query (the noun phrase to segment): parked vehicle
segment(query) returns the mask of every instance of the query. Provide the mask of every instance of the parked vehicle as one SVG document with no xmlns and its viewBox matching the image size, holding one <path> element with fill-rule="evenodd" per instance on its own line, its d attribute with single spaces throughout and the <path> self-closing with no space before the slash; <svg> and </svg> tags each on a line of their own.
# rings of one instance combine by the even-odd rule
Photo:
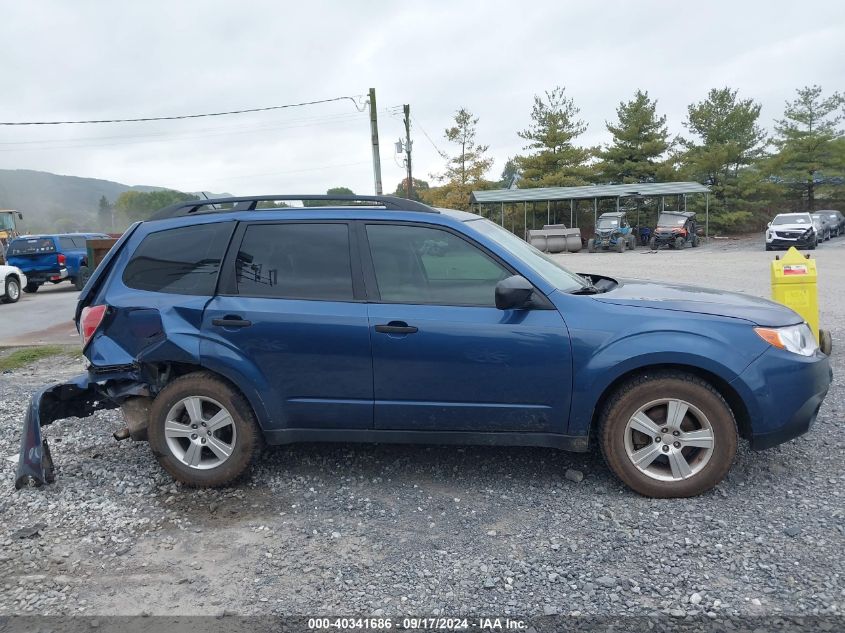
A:
<svg viewBox="0 0 845 633">
<path fill-rule="evenodd" d="M 598 443 L 613 473 L 639 493 L 660 498 L 698 495 L 721 481 L 731 467 L 740 437 L 757 450 L 775 446 L 810 430 L 831 382 L 830 364 L 803 318 L 785 306 L 744 294 L 570 272 L 502 227 L 479 216 L 391 197 L 276 196 L 182 202 L 130 227 L 94 272 L 79 298 L 75 318 L 90 365 L 87 373 L 63 384 L 48 385 L 33 397 L 25 423 L 16 485 L 50 480 L 52 467 L 40 427 L 60 418 L 83 417 L 98 409 L 121 406 L 128 426 L 114 436 L 149 441 L 154 456 L 173 477 L 190 486 L 223 486 L 245 473 L 262 444 L 326 441 L 544 446 L 583 452 Z M 326 207 L 255 208 L 267 199 L 334 202 Z"/>
<path fill-rule="evenodd" d="M 687 245 L 694 247 L 699 246 L 699 237 L 697 232 L 696 216 L 695 212 L 665 211 L 660 213 L 656 227 L 649 241 L 650 250 L 656 250 L 662 246 L 668 246 L 675 249 L 682 249 Z"/>
<path fill-rule="evenodd" d="M 624 252 L 626 246 L 630 249 L 636 249 L 636 235 L 628 222 L 626 211 L 603 213 L 597 220 L 594 238 L 588 239 L 587 244 L 588 251 L 592 253 L 599 249 L 605 250 L 613 248 L 619 252 Z"/>
<path fill-rule="evenodd" d="M 41 235 L 21 236 L 11 242 L 6 253 L 8 263 L 17 267 L 26 273 L 28 281 L 24 288 L 26 293 L 35 293 L 43 283 L 49 282 L 54 284 L 69 281 L 81 291 L 83 285 L 81 275 L 87 265 L 87 257 L 86 240 L 97 238 L 108 238 L 106 234 L 92 233 L 77 233 L 73 234 Z"/>
<path fill-rule="evenodd" d="M 832 223 L 827 215 L 819 213 L 813 213 L 811 216 L 813 220 L 813 225 L 819 238 L 819 241 L 823 242 L 831 239 L 831 233 Z"/>
<path fill-rule="evenodd" d="M 0 211 L 0 264 L 5 264 L 5 252 L 10 241 L 19 235 L 16 220 L 22 220 L 23 216 L 19 211 L 5 209 Z"/>
<path fill-rule="evenodd" d="M 822 210 L 817 213 L 827 216 L 830 222 L 832 236 L 838 237 L 845 234 L 845 216 L 839 210 Z"/>
<path fill-rule="evenodd" d="M 793 246 L 800 248 L 815 249 L 820 239 L 815 229 L 812 218 L 809 213 L 794 213 L 778 214 L 768 225 L 765 236 L 765 249 L 768 251 L 780 248 L 788 249 Z"/>
<path fill-rule="evenodd" d="M 21 289 L 26 285 L 27 279 L 24 273 L 17 267 L 6 265 L 0 265 L 0 303 L 16 303 L 20 298 Z"/>
</svg>

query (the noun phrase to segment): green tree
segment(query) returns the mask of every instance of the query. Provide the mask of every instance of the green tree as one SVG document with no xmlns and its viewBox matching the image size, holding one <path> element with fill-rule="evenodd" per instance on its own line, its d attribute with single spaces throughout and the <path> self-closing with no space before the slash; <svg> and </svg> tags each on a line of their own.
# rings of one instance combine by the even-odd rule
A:
<svg viewBox="0 0 845 633">
<path fill-rule="evenodd" d="M 606 148 L 598 151 L 597 155 L 601 162 L 598 167 L 603 179 L 615 183 L 635 183 L 660 181 L 666 172 L 671 170 L 663 160 L 671 145 L 665 116 L 658 116 L 656 112 L 657 101 L 650 99 L 647 92 L 637 90 L 632 100 L 620 103 L 616 110 L 618 119 L 616 124 L 606 123 L 607 130 L 612 134 L 613 140 Z"/>
<path fill-rule="evenodd" d="M 493 164 L 493 160 L 487 157 L 488 146 L 478 144 L 476 139 L 478 118 L 465 108 L 461 108 L 454 114 L 454 124 L 444 131 L 444 139 L 457 146 L 454 156 L 443 155 L 447 162 L 444 173 L 431 176 L 445 184 L 420 192 L 420 197 L 429 204 L 440 207 L 460 209 L 468 209 L 470 196 L 473 189 L 489 188 L 490 183 L 483 178 Z"/>
<path fill-rule="evenodd" d="M 353 191 L 349 188 L 340 186 L 342 187 L 334 187 L 326 189 L 326 195 L 330 196 L 333 195 L 342 196 L 355 195 Z M 319 200 L 307 201 L 303 201 L 303 207 L 315 207 L 324 206 L 326 202 Z M 335 204 L 343 206 L 353 204 L 352 202 L 336 201 Z"/>
<path fill-rule="evenodd" d="M 586 184 L 590 175 L 590 170 L 587 163 L 592 153 L 591 149 L 576 146 L 573 141 L 587 130 L 587 123 L 577 118 L 580 111 L 571 98 L 566 97 L 564 87 L 557 87 L 550 91 L 546 91 L 543 96 L 535 95 L 531 116 L 532 123 L 529 128 L 517 134 L 529 143 L 525 148 L 532 153 L 517 158 L 517 164 L 522 173 L 519 185 L 523 187 L 574 186 Z"/>
<path fill-rule="evenodd" d="M 198 200 L 198 196 L 174 190 L 165 189 L 147 192 L 130 190 L 122 193 L 117 199 L 114 206 L 116 212 L 123 214 L 129 220 L 144 220 L 149 218 L 158 210 L 175 203 L 190 200 Z"/>
<path fill-rule="evenodd" d="M 764 154 L 766 143 L 766 133 L 758 124 L 761 106 L 751 99 L 737 99 L 737 91 L 727 88 L 711 89 L 705 100 L 688 106 L 688 116 L 683 125 L 694 135 L 694 139 L 681 139 L 685 151 L 680 159 L 687 176 L 697 181 L 710 184 L 714 195 L 714 214 L 731 211 L 731 204 L 743 204 L 738 188 L 740 171 L 751 165 Z"/>
<path fill-rule="evenodd" d="M 100 199 L 98 204 L 97 219 L 100 230 L 109 230 L 114 231 L 113 206 L 103 194 Z"/>
<path fill-rule="evenodd" d="M 518 182 L 520 174 L 519 170 L 518 161 L 516 158 L 509 157 L 505 163 L 500 177 L 499 186 L 501 188 L 510 188 L 516 182 Z"/>
<path fill-rule="evenodd" d="M 787 186 L 794 191 L 809 210 L 815 209 L 817 187 L 838 182 L 845 167 L 845 153 L 842 140 L 845 135 L 840 127 L 844 115 L 839 110 L 845 101 L 842 94 L 836 92 L 825 98 L 819 85 L 797 89 L 797 99 L 787 102 L 783 118 L 776 122 L 774 143 L 778 151 L 771 161 L 772 169 Z M 830 178 L 835 174 L 839 179 Z"/>
<path fill-rule="evenodd" d="M 429 191 L 430 185 L 427 181 L 414 178 L 412 180 L 412 192 L 411 199 L 417 201 L 422 201 L 423 199 L 421 192 Z M 406 197 L 407 189 L 407 178 L 404 178 L 397 186 L 393 194 L 394 196 L 404 198 Z"/>
</svg>

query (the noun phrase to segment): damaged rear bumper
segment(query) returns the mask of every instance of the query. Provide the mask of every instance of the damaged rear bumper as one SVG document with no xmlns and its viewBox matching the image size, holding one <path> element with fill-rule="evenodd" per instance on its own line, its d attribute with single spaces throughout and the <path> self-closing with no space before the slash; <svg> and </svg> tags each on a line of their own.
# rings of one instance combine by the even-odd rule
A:
<svg viewBox="0 0 845 633">
<path fill-rule="evenodd" d="M 52 457 L 46 439 L 42 438 L 41 428 L 57 420 L 74 417 L 83 418 L 89 416 L 98 410 L 116 408 L 129 396 L 149 395 L 146 385 L 140 382 L 135 372 L 120 372 L 118 376 L 104 376 L 90 373 L 77 376 L 65 383 L 47 386 L 32 396 L 23 425 L 19 458 L 14 487 L 20 489 L 32 480 L 37 487 L 55 480 Z"/>
</svg>

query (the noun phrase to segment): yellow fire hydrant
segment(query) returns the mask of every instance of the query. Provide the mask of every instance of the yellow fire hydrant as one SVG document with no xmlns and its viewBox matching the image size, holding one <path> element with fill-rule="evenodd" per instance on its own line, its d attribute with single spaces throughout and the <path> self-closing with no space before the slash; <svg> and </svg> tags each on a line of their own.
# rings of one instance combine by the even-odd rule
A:
<svg viewBox="0 0 845 633">
<path fill-rule="evenodd" d="M 795 247 L 791 247 L 781 259 L 777 257 L 771 264 L 771 273 L 772 295 L 773 300 L 792 309 L 804 318 L 811 329 L 824 353 L 829 354 L 832 346 L 829 332 L 819 329 L 819 316 L 817 282 L 817 270 L 816 261 L 800 253 Z"/>
</svg>

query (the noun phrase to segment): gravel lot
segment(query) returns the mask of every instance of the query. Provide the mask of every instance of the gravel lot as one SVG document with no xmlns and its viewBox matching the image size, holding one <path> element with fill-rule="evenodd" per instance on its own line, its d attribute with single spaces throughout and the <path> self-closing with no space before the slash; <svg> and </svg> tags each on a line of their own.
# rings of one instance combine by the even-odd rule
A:
<svg viewBox="0 0 845 633">
<path fill-rule="evenodd" d="M 841 614 L 845 600 L 842 548 L 845 534 L 842 345 L 845 333 L 845 239 L 830 241 L 815 252 L 821 272 L 822 323 L 833 332 L 835 382 L 815 429 L 805 437 L 761 454 L 742 448 L 730 476 L 714 491 L 691 500 L 652 500 L 639 497 L 616 482 L 597 454 L 574 454 L 538 449 L 309 445 L 270 449 L 252 479 L 233 489 L 194 492 L 176 485 L 155 463 L 146 444 L 113 441 L 110 433 L 123 426 L 116 412 L 102 412 L 89 419 L 57 422 L 46 430 L 59 468 L 57 483 L 41 490 L 12 491 L 14 463 L 0 461 L 0 615 L 22 614 L 354 614 L 386 615 L 553 614 Z M 574 271 L 697 283 L 768 296 L 770 256 L 757 241 L 732 241 L 680 252 L 583 253 L 559 256 Z M 17 456 L 20 424 L 29 395 L 45 382 L 59 380 L 83 370 L 79 362 L 60 357 L 0 377 L 0 456 Z"/>
</svg>

